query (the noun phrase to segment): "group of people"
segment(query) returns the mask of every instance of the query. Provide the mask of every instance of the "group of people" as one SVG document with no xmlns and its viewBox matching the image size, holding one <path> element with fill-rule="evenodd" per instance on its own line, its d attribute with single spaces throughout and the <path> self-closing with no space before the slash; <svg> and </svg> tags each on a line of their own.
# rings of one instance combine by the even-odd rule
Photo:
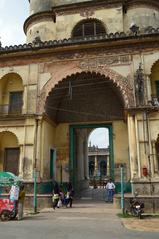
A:
<svg viewBox="0 0 159 239">
<path fill-rule="evenodd" d="M 52 201 L 53 209 L 57 208 L 55 207 L 60 208 L 62 206 L 69 207 L 67 206 L 72 207 L 73 199 L 74 195 L 74 191 L 71 183 L 68 183 L 66 188 L 66 192 L 65 193 L 61 186 L 60 188 L 58 184 L 55 180 L 54 184 L 53 189 Z"/>
</svg>

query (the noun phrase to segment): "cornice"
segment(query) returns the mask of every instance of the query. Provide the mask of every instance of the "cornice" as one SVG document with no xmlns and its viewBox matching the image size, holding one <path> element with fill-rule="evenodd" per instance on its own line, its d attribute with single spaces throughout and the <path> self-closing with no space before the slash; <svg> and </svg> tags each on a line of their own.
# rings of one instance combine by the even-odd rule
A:
<svg viewBox="0 0 159 239">
<path fill-rule="evenodd" d="M 10 46 L 2 47 L 0 49 L 0 59 L 13 56 L 23 55 L 33 55 L 38 53 L 39 54 L 43 54 L 44 52 L 53 51 L 53 52 L 58 51 L 62 51 L 70 49 L 83 49 L 105 47 L 109 47 L 114 46 L 118 47 L 128 45 L 134 47 L 137 45 L 135 44 L 141 44 L 143 48 L 146 44 L 153 45 L 158 45 L 159 47 L 159 28 L 155 29 L 152 28 L 147 32 L 141 34 L 135 35 L 129 34 L 128 36 L 127 34 L 123 32 L 119 32 L 101 35 L 99 36 L 92 36 L 79 39 L 76 39 L 72 38 L 60 40 L 56 40 L 41 42 L 36 42 L 27 44 Z"/>
</svg>

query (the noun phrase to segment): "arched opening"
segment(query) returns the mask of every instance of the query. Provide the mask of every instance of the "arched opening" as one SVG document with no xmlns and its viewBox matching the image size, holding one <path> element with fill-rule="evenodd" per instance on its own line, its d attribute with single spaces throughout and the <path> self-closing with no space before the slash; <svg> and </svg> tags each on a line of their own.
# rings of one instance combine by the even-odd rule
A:
<svg viewBox="0 0 159 239">
<path fill-rule="evenodd" d="M 11 172 L 18 176 L 19 173 L 19 163 L 20 151 L 19 144 L 17 138 L 13 133 L 6 131 L 0 133 L 0 170 L 3 171 Z"/>
<path fill-rule="evenodd" d="M 22 113 L 23 99 L 23 89 L 24 91 L 22 80 L 20 76 L 18 74 L 14 73 L 10 73 L 2 77 L 0 84 L 0 93 L 1 91 L 0 98 L 0 113 L 1 115 L 16 114 L 20 114 Z"/>
<path fill-rule="evenodd" d="M 89 36 L 94 36 L 99 35 L 106 34 L 106 31 L 103 23 L 100 21 L 96 19 L 88 19 L 86 20 L 80 21 L 74 28 L 72 32 L 72 37 L 75 38 L 81 38 Z"/>
<path fill-rule="evenodd" d="M 110 174 L 109 169 L 110 171 L 109 164 L 109 130 L 106 128 L 96 128 L 91 131 L 88 137 L 88 158 L 89 166 L 91 167 L 92 163 L 94 167 L 90 168 L 92 169 L 89 168 L 89 178 L 92 179 L 96 178 L 97 181 L 105 181 L 107 177 L 109 177 Z"/>
<path fill-rule="evenodd" d="M 52 90 L 46 100 L 45 107 L 45 112 L 51 120 L 57 123 L 85 122 L 90 122 L 94 121 L 98 122 L 105 121 L 120 119 L 124 119 L 124 101 L 122 93 L 113 81 L 103 75 L 95 73 L 87 72 L 81 72 L 67 77 L 57 84 Z"/>
<path fill-rule="evenodd" d="M 151 72 L 151 77 L 150 75 L 151 82 L 151 86 L 152 98 L 154 102 L 158 102 L 158 106 L 159 104 L 159 61 L 157 61 L 153 66 Z"/>
<path fill-rule="evenodd" d="M 105 181 L 105 177 L 110 177 L 114 178 L 114 158 L 113 144 L 115 144 L 117 157 L 123 159 L 123 151 L 124 153 L 124 160 L 126 160 L 128 156 L 125 152 L 128 147 L 127 145 L 121 146 L 125 149 L 121 148 L 120 135 L 113 142 L 113 133 L 112 129 L 114 128 L 116 133 L 124 130 L 124 139 L 127 143 L 127 130 L 126 123 L 124 120 L 124 115 L 125 99 L 119 84 L 102 74 L 91 72 L 80 72 L 66 77 L 52 88 L 45 102 L 45 113 L 47 117 L 53 123 L 48 128 L 45 126 L 47 137 L 47 141 L 56 148 L 56 177 L 57 181 L 62 182 L 69 180 L 73 182 L 76 191 L 80 191 L 88 187 L 89 187 L 90 177 L 94 172 L 95 163 L 91 159 L 88 163 L 88 139 L 92 130 L 99 128 L 107 128 L 109 133 L 109 160 L 107 160 L 107 164 L 103 162 L 99 163 L 99 169 Z"/>
</svg>

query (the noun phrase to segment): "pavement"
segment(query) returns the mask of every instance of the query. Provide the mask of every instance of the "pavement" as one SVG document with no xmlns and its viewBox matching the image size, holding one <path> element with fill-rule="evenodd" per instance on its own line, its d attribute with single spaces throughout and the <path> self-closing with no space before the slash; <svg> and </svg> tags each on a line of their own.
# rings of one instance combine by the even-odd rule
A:
<svg viewBox="0 0 159 239">
<path fill-rule="evenodd" d="M 51 208 L 47 208 L 42 210 L 37 214 L 31 214 L 33 213 L 25 210 L 25 215 L 24 220 L 18 221 L 0 222 L 0 238 L 7 239 L 13 238 L 14 239 L 69 239 L 135 239 L 159 239 L 159 233 L 154 231 L 152 232 L 148 232 L 137 230 L 128 229 L 122 219 L 116 215 L 122 211 L 117 209 L 111 204 L 107 204 L 104 202 L 95 202 L 91 200 L 87 201 L 83 200 L 84 201 L 76 202 L 73 206 L 73 208 L 61 208 L 54 210 Z M 130 219 L 126 219 L 127 223 Z M 138 220 L 139 224 L 141 222 Z"/>
<path fill-rule="evenodd" d="M 133 218 L 119 218 L 119 219 L 124 227 L 130 230 L 142 231 L 149 232 L 159 232 L 159 217 L 155 219 L 155 215 L 145 215 L 143 219 Z M 114 207 L 114 205 L 108 204 L 104 204 L 104 208 L 102 203 L 93 203 L 89 204 L 89 202 L 84 203 L 84 200 L 83 203 L 77 203 L 75 208 L 69 208 L 69 212 L 72 213 L 70 212 L 74 213 L 74 212 L 82 214 L 82 213 L 97 214 L 101 216 L 101 214 L 113 215 L 116 215 L 121 213 L 121 210 Z M 40 213 L 50 213 L 54 210 L 51 208 L 45 208 L 40 210 Z M 60 208 L 61 213 L 62 211 L 65 212 L 65 209 L 61 208 Z M 26 211 L 26 215 L 31 213 L 28 211 Z M 59 209 L 55 209 L 58 210 L 60 210 Z M 101 206 L 102 204 L 102 208 Z"/>
</svg>

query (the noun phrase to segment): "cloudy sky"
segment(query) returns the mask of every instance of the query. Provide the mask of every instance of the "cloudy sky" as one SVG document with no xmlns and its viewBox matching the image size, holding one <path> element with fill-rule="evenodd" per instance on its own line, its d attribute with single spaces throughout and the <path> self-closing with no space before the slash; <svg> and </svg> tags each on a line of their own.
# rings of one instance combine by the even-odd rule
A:
<svg viewBox="0 0 159 239">
<path fill-rule="evenodd" d="M 25 42 L 25 36 L 23 30 L 23 25 L 24 21 L 27 17 L 29 14 L 29 7 L 28 0 L 0 0 L 0 39 L 2 43 L 2 46 L 11 45 L 20 44 Z"/>
<path fill-rule="evenodd" d="M 2 46 L 16 45 L 25 43 L 25 35 L 23 31 L 23 24 L 26 18 L 28 17 L 29 13 L 29 7 L 28 0 L 0 0 L 0 39 L 2 43 Z M 100 129 L 94 130 L 90 136 L 89 140 L 89 142 L 90 140 L 92 145 L 98 145 L 98 147 L 107 147 L 108 145 L 108 134 L 106 130 L 107 129 Z"/>
<path fill-rule="evenodd" d="M 93 130 L 89 137 L 88 142 L 88 143 L 91 142 L 91 145 L 94 145 L 99 147 L 100 148 L 108 147 L 109 143 L 108 129 L 104 128 L 100 128 Z"/>
</svg>

